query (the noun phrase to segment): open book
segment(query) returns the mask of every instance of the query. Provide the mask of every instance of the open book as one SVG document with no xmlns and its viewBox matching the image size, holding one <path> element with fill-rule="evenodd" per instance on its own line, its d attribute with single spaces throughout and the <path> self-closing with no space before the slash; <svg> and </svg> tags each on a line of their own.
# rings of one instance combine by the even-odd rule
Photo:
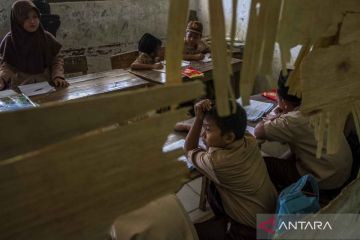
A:
<svg viewBox="0 0 360 240">
<path fill-rule="evenodd" d="M 28 97 L 23 94 L 19 94 L 11 90 L 7 90 L 5 91 L 1 91 L 0 94 L 0 112 L 11 111 L 16 110 L 33 107 L 37 106 L 36 104 L 31 101 Z"/>
<path fill-rule="evenodd" d="M 274 107 L 274 104 L 272 103 L 258 101 L 254 100 L 250 100 L 250 105 L 244 106 L 244 108 L 247 114 L 247 117 L 248 121 L 257 121 L 262 117 Z M 236 100 L 239 104 L 243 106 L 241 99 L 242 98 L 240 98 Z"/>
</svg>

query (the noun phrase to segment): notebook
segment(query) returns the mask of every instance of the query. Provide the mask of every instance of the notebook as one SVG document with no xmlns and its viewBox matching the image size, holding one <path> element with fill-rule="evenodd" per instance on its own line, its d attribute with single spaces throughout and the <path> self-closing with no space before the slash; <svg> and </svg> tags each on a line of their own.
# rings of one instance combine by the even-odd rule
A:
<svg viewBox="0 0 360 240">
<path fill-rule="evenodd" d="M 274 107 L 274 104 L 272 103 L 263 102 L 254 100 L 250 100 L 250 105 L 244 106 L 244 108 L 247 114 L 247 117 L 248 121 L 257 121 L 262 117 Z M 242 104 L 241 98 L 240 98 L 236 100 L 241 106 Z"/>
<path fill-rule="evenodd" d="M 204 73 L 201 72 L 191 67 L 188 67 L 186 68 L 181 71 L 182 75 L 191 79 L 198 78 L 200 78 L 204 76 Z"/>
<path fill-rule="evenodd" d="M 23 85 L 18 86 L 21 92 L 25 94 L 27 96 L 33 96 L 47 93 L 55 91 L 56 89 L 53 87 L 47 82 L 38 82 L 40 83 L 36 83 Z"/>
<path fill-rule="evenodd" d="M 0 104 L 0 112 L 12 111 L 22 109 L 36 107 L 37 105 L 31 101 L 28 97 L 23 94 L 19 94 L 14 92 L 13 93 L 9 92 L 6 93 L 8 94 L 6 97 L 4 91 L 1 91 Z M 13 90 L 8 90 L 11 91 Z"/>
<path fill-rule="evenodd" d="M 212 61 L 211 54 L 210 53 L 206 53 L 204 56 L 204 59 L 200 60 L 200 61 L 205 63 L 210 62 Z"/>
</svg>

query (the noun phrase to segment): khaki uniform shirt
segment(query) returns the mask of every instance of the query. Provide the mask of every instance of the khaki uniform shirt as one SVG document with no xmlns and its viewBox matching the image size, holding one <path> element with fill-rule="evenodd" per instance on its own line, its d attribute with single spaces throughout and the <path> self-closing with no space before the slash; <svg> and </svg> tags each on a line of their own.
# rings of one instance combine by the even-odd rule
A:
<svg viewBox="0 0 360 240">
<path fill-rule="evenodd" d="M 192 55 L 201 53 L 205 54 L 205 53 L 209 52 L 209 48 L 207 44 L 204 41 L 200 40 L 196 47 L 194 47 L 190 46 L 185 43 L 184 48 L 184 54 L 190 54 Z"/>
<path fill-rule="evenodd" d="M 310 125 L 308 118 L 303 116 L 300 111 L 296 110 L 283 115 L 271 121 L 266 121 L 264 125 L 266 138 L 271 141 L 277 141 L 289 144 L 291 150 L 295 155 L 297 160 L 296 165 L 300 175 L 311 174 L 318 180 L 320 189 L 332 189 L 337 188 L 343 185 L 350 175 L 352 163 L 352 155 L 351 150 L 344 136 L 341 137 L 338 152 L 332 155 L 326 155 L 326 146 L 322 150 L 322 154 L 320 159 L 316 158 L 317 141 L 315 139 L 314 129 Z M 326 143 L 326 136 L 323 142 Z"/>
<path fill-rule="evenodd" d="M 153 59 L 150 55 L 146 53 L 140 52 L 139 56 L 137 58 L 133 63 L 138 64 L 155 64 L 155 59 Z"/>
<path fill-rule="evenodd" d="M 249 134 L 247 132 L 243 139 L 236 141 L 224 148 L 215 148 L 211 147 L 206 151 L 199 149 L 192 150 L 188 153 L 188 157 L 193 163 L 197 169 L 215 183 L 217 189 L 221 197 L 225 212 L 233 219 L 238 222 L 254 228 L 256 228 L 256 214 L 267 213 L 274 213 L 277 199 L 277 192 L 271 181 L 267 171 L 266 166 L 262 157 L 255 138 Z"/>
</svg>

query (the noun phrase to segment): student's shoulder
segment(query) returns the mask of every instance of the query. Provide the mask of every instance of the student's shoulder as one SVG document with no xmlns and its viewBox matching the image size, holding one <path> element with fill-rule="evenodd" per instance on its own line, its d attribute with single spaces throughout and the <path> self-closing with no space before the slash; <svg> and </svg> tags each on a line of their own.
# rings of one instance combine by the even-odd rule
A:
<svg viewBox="0 0 360 240">
<path fill-rule="evenodd" d="M 294 111 L 284 114 L 280 116 L 280 120 L 284 121 L 289 124 L 294 125 L 303 124 L 307 124 L 309 121 L 308 117 L 304 116 L 301 112 L 302 111 L 297 110 L 295 111 Z"/>
</svg>

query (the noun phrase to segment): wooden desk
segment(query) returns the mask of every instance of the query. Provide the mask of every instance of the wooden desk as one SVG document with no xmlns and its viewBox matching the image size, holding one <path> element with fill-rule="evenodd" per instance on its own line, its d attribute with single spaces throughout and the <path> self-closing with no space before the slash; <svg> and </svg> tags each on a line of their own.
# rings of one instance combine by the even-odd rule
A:
<svg viewBox="0 0 360 240">
<path fill-rule="evenodd" d="M 159 84 L 164 84 L 166 81 L 166 74 L 167 73 L 158 71 L 152 70 L 130 70 L 128 71 L 140 77 L 152 82 Z M 204 77 L 200 80 L 207 81 L 212 80 L 212 74 L 213 64 L 214 63 L 210 62 L 205 63 L 200 61 L 192 61 L 190 65 L 188 65 L 204 73 Z M 234 75 L 235 75 L 239 76 L 242 60 L 234 58 L 232 58 L 231 61 L 232 66 Z M 186 81 L 191 80 L 183 76 L 183 80 Z"/>
<path fill-rule="evenodd" d="M 67 79 L 70 84 L 69 88 L 58 89 L 54 92 L 49 93 L 30 97 L 32 101 L 33 101 L 39 104 L 55 101 L 66 101 L 74 99 L 112 92 L 117 91 L 121 91 L 144 87 L 152 85 L 153 84 L 149 82 L 131 74 L 124 70 L 120 69 L 114 70 L 75 77 Z"/>
</svg>

